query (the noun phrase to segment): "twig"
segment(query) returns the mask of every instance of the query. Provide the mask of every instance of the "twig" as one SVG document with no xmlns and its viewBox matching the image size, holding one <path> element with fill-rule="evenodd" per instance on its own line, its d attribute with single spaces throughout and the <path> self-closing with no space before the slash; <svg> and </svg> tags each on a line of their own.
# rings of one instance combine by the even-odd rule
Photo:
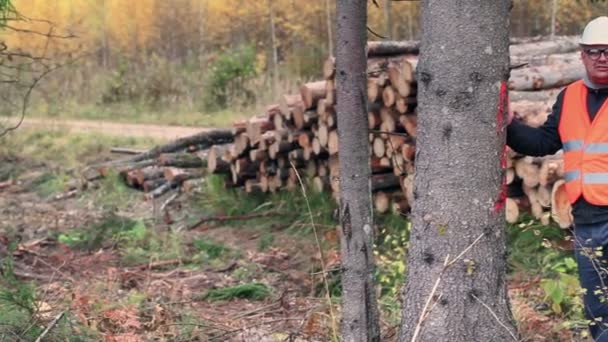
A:
<svg viewBox="0 0 608 342">
<path fill-rule="evenodd" d="M 33 34 L 43 36 L 49 38 L 54 38 L 65 39 L 76 38 L 76 36 L 71 34 L 69 35 L 64 36 L 60 35 L 55 35 L 51 33 L 43 33 L 38 31 L 26 29 L 22 29 L 7 25 L 4 25 L 4 28 L 14 31 L 14 32 L 23 33 Z"/>
<path fill-rule="evenodd" d="M 232 330 L 218 336 L 212 337 L 210 337 L 210 341 L 213 341 L 226 336 L 229 335 L 233 334 L 255 327 L 266 324 L 270 324 L 280 322 L 291 321 L 295 320 L 299 320 L 302 318 L 280 318 L 278 319 L 274 319 L 266 321 L 261 321 L 249 326 L 242 328 Z"/>
<path fill-rule="evenodd" d="M 140 154 L 146 152 L 146 150 L 141 150 L 129 148 L 115 147 L 114 147 L 110 149 L 111 154 L 112 153 L 121 154 L 126 154 L 131 155 Z"/>
<path fill-rule="evenodd" d="M 449 267 L 459 260 L 461 258 L 475 245 L 476 245 L 481 238 L 486 234 L 484 233 L 483 233 L 475 240 L 453 260 L 446 266 Z"/>
<path fill-rule="evenodd" d="M 299 173 L 292 161 L 289 162 L 294 171 L 297 177 L 305 199 L 310 217 L 313 230 L 315 238 L 317 248 L 320 254 L 320 261 L 322 268 L 322 275 L 327 299 L 327 303 L 329 307 L 332 325 L 332 331 L 334 339 L 338 341 L 338 334 L 336 326 L 336 317 L 333 311 L 330 292 L 327 277 L 327 273 L 324 256 L 316 228 L 312 211 L 304 185 Z"/>
<path fill-rule="evenodd" d="M 491 308 L 477 297 L 473 294 L 470 295 L 474 298 L 486 308 L 492 315 L 499 324 L 510 334 L 514 341 L 519 341 L 512 331 L 502 322 Z"/>
<path fill-rule="evenodd" d="M 387 39 L 388 38 L 379 34 L 373 30 L 368 26 L 367 25 L 367 30 L 372 34 L 378 37 L 379 38 L 383 39 Z"/>
<path fill-rule="evenodd" d="M 414 333 L 412 337 L 411 342 L 415 342 L 421 330 L 422 325 L 427 316 L 427 309 L 431 301 L 434 296 L 441 281 L 442 277 L 446 270 L 450 268 L 454 264 L 461 258 L 474 246 L 478 243 L 485 234 L 486 233 L 481 233 L 479 237 L 478 237 L 469 245 L 455 258 L 451 261 L 449 261 L 449 255 L 447 255 L 445 260 L 444 265 L 439 274 L 429 295 L 421 313 L 417 324 L 415 328 Z"/>
<path fill-rule="evenodd" d="M 216 221 L 220 222 L 236 220 L 245 220 L 249 219 L 266 217 L 271 216 L 279 216 L 284 214 L 274 211 L 269 211 L 267 212 L 241 215 L 229 216 L 218 216 L 206 217 L 201 219 L 187 229 L 192 230 L 204 223 L 212 221 Z"/>
<path fill-rule="evenodd" d="M 68 275 L 59 269 L 65 265 L 65 262 L 58 268 L 52 265 L 46 261 L 38 255 L 37 255 L 35 260 L 39 261 L 48 267 L 54 270 L 53 276 L 54 278 L 55 274 L 59 274 L 64 277 L 64 279 L 70 280 L 73 283 L 77 282 L 69 275 Z"/>
<path fill-rule="evenodd" d="M 441 280 L 443 274 L 448 264 L 449 254 L 444 261 L 444 267 L 437 278 L 435 283 L 428 297 L 418 321 L 414 331 L 414 333 L 411 341 L 414 342 L 419 334 L 423 322 L 426 317 L 426 312 L 429 305 L 438 287 Z"/>
<path fill-rule="evenodd" d="M 150 263 L 134 267 L 136 268 L 134 269 L 143 270 L 148 270 L 160 267 L 178 264 L 179 264 L 185 261 L 181 259 L 174 259 L 172 260 L 167 260 Z"/>
<path fill-rule="evenodd" d="M 46 70 L 38 77 L 34 80 L 27 90 L 22 103 L 22 110 L 20 118 L 18 122 L 13 126 L 4 129 L 0 134 L 0 138 L 12 131 L 13 131 L 19 128 L 23 122 L 25 117 L 25 114 L 31 93 L 40 80 L 52 71 L 57 68 L 52 68 Z"/>
<path fill-rule="evenodd" d="M 53 329 L 61 318 L 65 315 L 65 311 L 63 311 L 59 314 L 58 314 L 55 318 L 39 336 L 35 341 L 36 342 L 41 342 L 44 337 L 49 333 L 51 329 Z"/>
<path fill-rule="evenodd" d="M 177 191 L 173 194 L 161 205 L 160 210 L 161 212 L 172 202 L 181 194 L 179 191 Z"/>
<path fill-rule="evenodd" d="M 234 318 L 237 319 L 248 316 L 252 314 L 257 313 L 261 311 L 263 311 L 267 309 L 274 308 L 278 304 L 280 303 L 276 302 L 271 304 L 245 312 L 235 316 Z"/>
<path fill-rule="evenodd" d="M 58 201 L 74 197 L 79 193 L 78 189 L 74 189 L 57 195 L 53 197 L 53 200 Z"/>
<path fill-rule="evenodd" d="M 54 281 L 56 279 L 54 277 L 44 276 L 46 275 L 35 274 L 28 272 L 17 270 L 16 269 L 11 272 L 16 276 L 25 279 L 31 279 L 43 281 L 50 282 Z"/>
<path fill-rule="evenodd" d="M 161 326 L 195 326 L 200 327 L 211 328 L 228 332 L 230 332 L 233 330 L 227 330 L 231 328 L 226 326 L 221 326 L 209 325 L 201 323 L 167 323 L 169 324 L 164 324 Z"/>
</svg>

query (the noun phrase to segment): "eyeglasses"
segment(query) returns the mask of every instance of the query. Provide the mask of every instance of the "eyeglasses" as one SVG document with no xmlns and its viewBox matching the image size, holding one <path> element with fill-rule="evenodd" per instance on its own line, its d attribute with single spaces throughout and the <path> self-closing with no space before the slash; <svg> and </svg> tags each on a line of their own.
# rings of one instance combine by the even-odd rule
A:
<svg viewBox="0 0 608 342">
<path fill-rule="evenodd" d="M 603 54 L 606 59 L 608 59 L 608 48 L 601 49 L 593 48 L 589 48 L 591 49 L 586 49 L 584 50 L 587 56 L 592 60 L 598 60 L 602 54 Z"/>
</svg>

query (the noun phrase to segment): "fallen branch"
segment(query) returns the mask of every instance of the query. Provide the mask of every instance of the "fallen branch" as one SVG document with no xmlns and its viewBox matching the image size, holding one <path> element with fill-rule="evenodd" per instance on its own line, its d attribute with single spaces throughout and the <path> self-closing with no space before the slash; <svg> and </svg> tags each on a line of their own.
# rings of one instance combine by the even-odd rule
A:
<svg viewBox="0 0 608 342">
<path fill-rule="evenodd" d="M 184 263 L 184 259 L 174 259 L 170 260 L 167 260 L 150 263 L 134 267 L 136 268 L 134 269 L 141 270 L 148 270 L 161 267 L 174 265 Z"/>
<path fill-rule="evenodd" d="M 161 212 L 178 197 L 181 193 L 178 191 L 172 195 L 161 205 L 160 210 Z"/>
<path fill-rule="evenodd" d="M 113 153 L 119 154 L 123 154 L 134 155 L 144 153 L 147 151 L 143 150 L 129 148 L 113 147 L 115 148 L 111 148 L 110 152 Z"/>
<path fill-rule="evenodd" d="M 232 216 L 218 216 L 206 217 L 201 219 L 187 229 L 191 230 L 196 228 L 202 224 L 207 222 L 214 221 L 222 222 L 236 220 L 245 220 L 273 216 L 279 216 L 284 214 L 274 211 L 270 211 L 266 212 L 253 214 L 238 215 Z"/>
<path fill-rule="evenodd" d="M 470 295 L 477 300 L 480 304 L 486 308 L 495 319 L 511 336 L 514 340 L 515 341 L 519 341 L 517 337 L 514 334 L 499 318 L 496 314 L 487 304 L 482 301 L 476 296 L 473 294 Z"/>
<path fill-rule="evenodd" d="M 47 327 L 39 336 L 35 341 L 36 342 L 40 342 L 57 324 L 60 319 L 65 315 L 65 311 L 62 311 L 61 313 L 57 315 L 54 319 Z"/>
<path fill-rule="evenodd" d="M 28 272 L 17 270 L 16 269 L 12 271 L 13 275 L 19 278 L 26 279 L 30 279 L 48 282 L 50 283 L 58 279 L 52 276 L 47 276 L 39 274 L 36 274 Z"/>
<path fill-rule="evenodd" d="M 0 190 L 5 189 L 15 184 L 14 183 L 13 181 L 6 181 L 4 182 L 0 182 Z"/>
<path fill-rule="evenodd" d="M 222 144 L 232 142 L 234 141 L 234 136 L 232 130 L 228 129 L 217 129 L 205 131 L 189 136 L 177 139 L 167 144 L 157 146 L 144 153 L 138 154 L 133 157 L 108 163 L 109 164 L 120 164 L 136 162 L 149 159 L 156 158 L 163 153 L 170 153 L 179 151 L 187 148 L 192 145 L 196 145 L 200 149 L 210 148 L 212 146 L 216 144 Z"/>
</svg>

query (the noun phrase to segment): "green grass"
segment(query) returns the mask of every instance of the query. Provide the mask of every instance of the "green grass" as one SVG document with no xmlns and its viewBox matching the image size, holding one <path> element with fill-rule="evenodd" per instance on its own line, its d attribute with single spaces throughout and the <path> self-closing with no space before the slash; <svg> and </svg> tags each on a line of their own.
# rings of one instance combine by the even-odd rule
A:
<svg viewBox="0 0 608 342">
<path fill-rule="evenodd" d="M 63 103 L 61 109 L 55 109 L 45 104 L 41 104 L 28 115 L 35 117 L 58 119 L 71 119 L 84 120 L 107 121 L 122 123 L 154 124 L 161 125 L 211 127 L 228 127 L 238 120 L 251 117 L 257 112 L 255 108 L 245 108 L 225 109 L 212 112 L 195 110 L 176 105 L 169 108 L 156 108 L 152 106 L 133 102 L 106 104 L 81 104 Z"/>
<path fill-rule="evenodd" d="M 265 284 L 259 283 L 248 283 L 250 284 L 245 284 L 210 290 L 203 298 L 210 301 L 229 301 L 237 298 L 255 300 L 262 300 L 271 295 L 271 291 Z"/>
<path fill-rule="evenodd" d="M 40 314 L 40 304 L 47 301 L 33 283 L 26 282 L 19 280 L 14 276 L 13 271 L 11 254 L 2 261 L 2 273 L 0 277 L 0 341 L 34 341 L 45 329 L 52 318 L 44 318 Z M 49 342 L 70 341 L 96 341 L 99 337 L 92 330 L 80 325 L 77 318 L 72 315 L 70 311 L 66 310 L 63 316 L 49 333 L 44 340 Z M 61 308 L 53 307 L 52 319 L 60 312 Z"/>
<path fill-rule="evenodd" d="M 219 214 L 229 216 L 235 216 L 272 211 L 277 213 L 277 215 L 243 221 L 236 220 L 222 222 L 228 225 L 266 230 L 282 229 L 295 234 L 303 234 L 310 237 L 313 231 L 310 214 L 306 203 L 306 199 L 299 187 L 293 191 L 280 191 L 276 193 L 250 194 L 245 192 L 241 189 L 225 189 L 225 180 L 223 176 L 212 175 L 208 179 L 199 200 L 203 213 L 211 216 Z M 310 205 L 315 225 L 319 232 L 329 229 L 335 229 L 334 211 L 337 207 L 335 202 L 328 193 L 317 193 L 308 189 L 307 198 Z M 271 242 L 270 237 L 266 237 L 266 244 Z"/>
<path fill-rule="evenodd" d="M 110 157 L 110 147 L 117 146 L 139 148 L 151 148 L 162 140 L 147 138 L 117 137 L 90 133 L 82 133 L 68 132 L 57 129 L 42 130 L 38 129 L 21 128 L 0 138 L 0 161 L 7 160 L 25 160 L 30 165 L 44 165 L 65 170 L 84 166 L 89 163 Z"/>
<path fill-rule="evenodd" d="M 564 230 L 555 225 L 544 226 L 532 218 L 526 216 L 521 218 L 520 223 L 507 225 L 508 257 L 509 272 L 513 273 L 518 271 L 522 272 L 531 273 L 548 272 L 547 266 L 555 264 L 572 257 L 571 252 L 567 252 L 559 251 L 551 247 L 550 242 L 553 241 L 563 240 L 566 236 Z"/>
<path fill-rule="evenodd" d="M 33 181 L 32 185 L 36 193 L 42 198 L 47 198 L 51 196 L 61 192 L 65 190 L 69 177 L 62 173 L 57 173 L 47 172 L 38 177 Z"/>
</svg>

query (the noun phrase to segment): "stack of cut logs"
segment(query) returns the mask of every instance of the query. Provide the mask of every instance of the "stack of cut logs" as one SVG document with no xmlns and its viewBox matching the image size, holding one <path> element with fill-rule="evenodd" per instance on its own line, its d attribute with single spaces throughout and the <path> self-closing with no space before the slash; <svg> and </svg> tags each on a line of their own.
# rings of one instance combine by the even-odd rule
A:
<svg viewBox="0 0 608 342">
<path fill-rule="evenodd" d="M 337 120 L 335 107 L 336 101 L 335 72 L 334 59 L 330 57 L 324 63 L 322 72 L 324 79 L 303 84 L 297 93 L 285 94 L 277 104 L 269 106 L 264 114 L 234 124 L 234 144 L 227 148 L 214 147 L 210 150 L 208 158 L 208 172 L 213 173 L 227 173 L 227 183 L 233 186 L 243 186 L 247 192 L 274 192 L 280 189 L 298 189 L 300 180 L 311 185 L 317 191 L 331 191 L 335 199 L 339 200 L 339 176 Z M 368 102 L 369 140 L 371 155 L 370 162 L 372 174 L 371 183 L 376 211 L 383 213 L 392 210 L 406 213 L 411 202 L 416 130 L 416 93 L 417 85 L 414 75 L 416 56 L 407 52 L 413 47 L 406 43 L 389 45 L 371 43 L 368 47 Z"/>
<path fill-rule="evenodd" d="M 274 192 L 284 189 L 298 189 L 301 180 L 319 192 L 328 191 L 339 201 L 339 183 L 338 140 L 336 110 L 335 60 L 331 57 L 325 61 L 322 69 L 323 79 L 303 84 L 297 92 L 285 94 L 261 114 L 244 121 L 235 122 L 231 130 L 224 130 L 213 139 L 202 133 L 207 138 L 187 139 L 180 144 L 159 147 L 130 159 L 127 167 L 120 169 L 128 185 L 144 189 L 147 198 L 154 198 L 179 185 L 187 187 L 203 175 L 202 169 L 206 167 L 205 174 L 226 174 L 226 187 L 242 187 L 248 192 Z M 404 213 L 410 209 L 412 201 L 417 118 L 416 107 L 417 85 L 415 71 L 419 51 L 417 42 L 368 42 L 367 84 L 371 182 L 375 209 L 381 213 L 390 211 Z M 540 126 L 546 119 L 551 104 L 560 88 L 583 76 L 584 70 L 576 58 L 576 38 L 565 37 L 551 42 L 512 43 L 510 52 L 513 69 L 509 81 L 511 107 L 522 120 L 532 126 Z M 565 228 L 571 223 L 570 208 L 564 196 L 562 162 L 560 154 L 539 158 L 523 156 L 509 151 L 506 175 L 509 192 L 506 205 L 508 222 L 515 222 L 524 209 L 547 224 L 551 218 Z"/>
</svg>

